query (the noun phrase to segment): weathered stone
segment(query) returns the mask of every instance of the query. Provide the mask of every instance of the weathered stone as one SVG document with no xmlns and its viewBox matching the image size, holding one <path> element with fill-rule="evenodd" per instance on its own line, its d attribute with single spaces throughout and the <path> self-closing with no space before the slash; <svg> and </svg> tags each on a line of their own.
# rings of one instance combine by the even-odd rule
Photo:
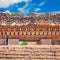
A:
<svg viewBox="0 0 60 60">
<path fill-rule="evenodd" d="M 17 60 L 15 59 L 20 60 L 47 60 L 45 59 L 50 60 L 60 60 L 60 50 L 57 49 L 60 49 L 59 46 L 48 46 L 50 45 L 46 46 L 48 45 L 44 46 L 45 45 L 41 46 L 43 45 L 35 46 L 37 45 L 33 46 L 0 46 L 0 59 L 3 60 L 11 60 L 9 59 L 13 60 Z M 17 48 L 18 48 L 18 49 L 17 50 Z M 35 51 L 35 49 L 36 49 L 36 50 Z M 56 49 L 56 50 L 55 51 L 55 49 Z"/>
</svg>

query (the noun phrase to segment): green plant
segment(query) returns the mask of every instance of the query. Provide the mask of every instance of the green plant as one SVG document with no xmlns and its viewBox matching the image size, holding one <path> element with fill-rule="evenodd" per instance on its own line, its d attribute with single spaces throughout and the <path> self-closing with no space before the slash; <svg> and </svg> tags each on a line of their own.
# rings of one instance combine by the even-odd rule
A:
<svg viewBox="0 0 60 60">
<path fill-rule="evenodd" d="M 27 45 L 27 42 L 21 42 L 20 45 Z"/>
</svg>

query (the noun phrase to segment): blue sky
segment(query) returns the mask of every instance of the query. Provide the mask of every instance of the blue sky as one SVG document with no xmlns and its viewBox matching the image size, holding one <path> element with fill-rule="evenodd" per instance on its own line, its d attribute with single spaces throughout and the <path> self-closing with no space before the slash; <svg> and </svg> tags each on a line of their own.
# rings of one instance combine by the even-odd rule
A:
<svg viewBox="0 0 60 60">
<path fill-rule="evenodd" d="M 31 12 L 41 13 L 45 12 L 43 13 L 54 12 L 60 12 L 60 0 L 0 0 L 0 12 L 15 12 L 24 13 L 26 16 L 30 15 Z"/>
</svg>

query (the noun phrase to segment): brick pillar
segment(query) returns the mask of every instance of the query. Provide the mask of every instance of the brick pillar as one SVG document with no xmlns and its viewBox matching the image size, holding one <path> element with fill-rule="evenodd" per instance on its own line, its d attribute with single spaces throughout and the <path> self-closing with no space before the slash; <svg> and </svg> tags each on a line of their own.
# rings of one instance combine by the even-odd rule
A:
<svg viewBox="0 0 60 60">
<path fill-rule="evenodd" d="M 52 45 L 52 43 L 51 39 L 41 39 L 41 44 L 44 45 Z"/>
<path fill-rule="evenodd" d="M 41 45 L 41 40 L 39 40 L 38 43 L 38 45 Z"/>
<path fill-rule="evenodd" d="M 53 41 L 53 45 L 59 45 L 59 41 L 57 40 L 53 40 L 52 43 Z"/>
<path fill-rule="evenodd" d="M 6 39 L 0 39 L 0 45 L 6 45 Z"/>
<path fill-rule="evenodd" d="M 19 45 L 19 39 L 8 39 L 8 45 Z"/>
</svg>

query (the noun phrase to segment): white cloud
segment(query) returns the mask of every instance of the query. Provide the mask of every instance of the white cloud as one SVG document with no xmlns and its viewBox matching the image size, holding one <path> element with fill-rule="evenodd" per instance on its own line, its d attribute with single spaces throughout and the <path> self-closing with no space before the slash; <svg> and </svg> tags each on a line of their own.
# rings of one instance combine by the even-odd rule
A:
<svg viewBox="0 0 60 60">
<path fill-rule="evenodd" d="M 47 1 L 44 1 L 40 3 L 39 6 L 43 6 L 46 2 Z M 41 8 L 36 8 L 35 10 L 36 12 L 41 10 Z"/>
<path fill-rule="evenodd" d="M 42 9 L 40 8 L 36 8 L 35 11 L 40 11 Z"/>
<path fill-rule="evenodd" d="M 32 4 L 32 6 L 29 6 L 29 3 L 31 0 L 30 1 L 26 2 L 26 4 L 22 8 L 18 8 L 18 11 L 23 12 L 25 15 L 30 13 L 30 10 L 32 6 L 36 5 L 36 4 Z M 39 6 L 43 6 L 46 3 L 46 1 L 44 1 L 40 3 Z M 36 10 L 34 10 L 36 12 L 41 10 L 41 8 L 37 8 L 35 7 L 34 9 Z M 37 5 L 38 6 L 38 5 Z M 29 7 L 28 6 L 29 6 Z M 28 7 L 28 8 L 27 7 Z"/>
<path fill-rule="evenodd" d="M 29 1 L 27 0 L 0 0 L 0 8 L 5 8 L 9 7 L 9 6 L 19 2 L 24 2 L 22 1 L 27 2 Z"/>
<path fill-rule="evenodd" d="M 25 8 L 28 7 L 29 1 L 25 3 L 27 4 L 24 5 L 24 7 L 20 8 L 18 8 L 18 12 L 19 10 L 20 12 L 25 14 L 25 15 L 29 13 L 29 8 Z"/>
<path fill-rule="evenodd" d="M 25 14 L 25 15 L 29 13 L 29 9 L 18 8 L 18 12 L 19 10 L 20 12 Z"/>
<path fill-rule="evenodd" d="M 47 1 L 44 1 L 40 3 L 39 6 L 43 6 L 46 2 Z"/>
</svg>

